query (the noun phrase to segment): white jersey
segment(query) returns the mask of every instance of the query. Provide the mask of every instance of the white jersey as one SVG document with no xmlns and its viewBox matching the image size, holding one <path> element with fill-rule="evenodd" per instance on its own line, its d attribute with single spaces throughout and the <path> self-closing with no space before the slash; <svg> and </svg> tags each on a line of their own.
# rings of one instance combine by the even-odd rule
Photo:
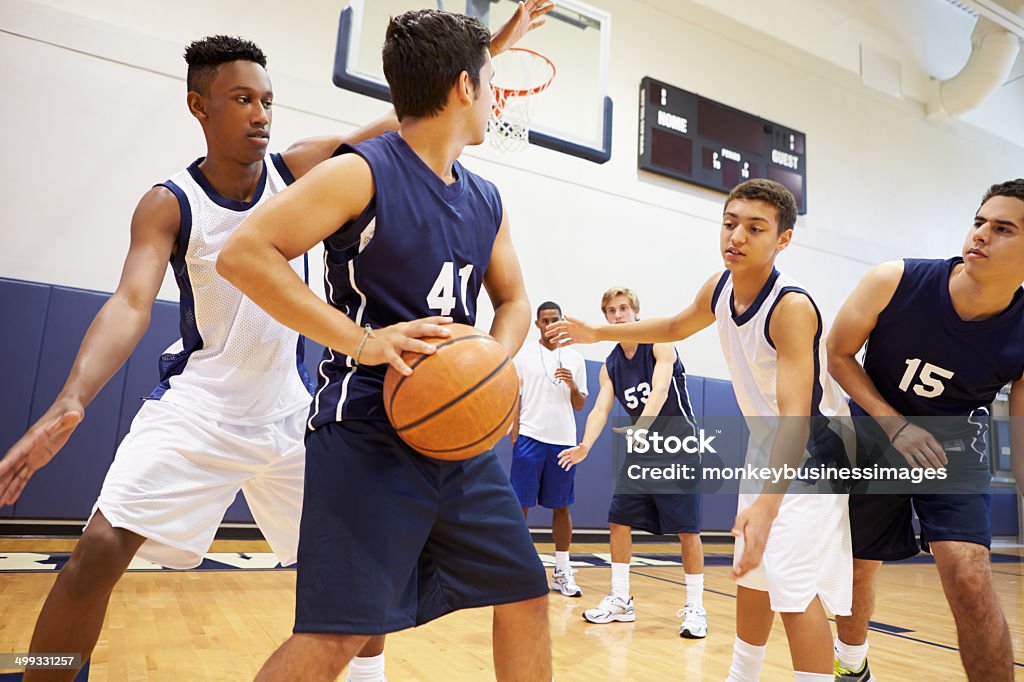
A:
<svg viewBox="0 0 1024 682">
<path fill-rule="evenodd" d="M 773 269 L 772 274 L 749 308 L 740 315 L 733 315 L 733 283 L 730 272 L 725 272 L 716 287 L 712 303 L 721 344 L 739 406 L 747 421 L 752 433 L 769 438 L 777 430 L 779 411 L 777 396 L 777 353 L 769 333 L 771 316 L 781 298 L 791 292 L 797 292 L 810 298 L 809 294 L 795 281 Z M 811 416 L 837 417 L 850 415 L 849 407 L 838 386 L 828 373 L 824 325 L 819 311 L 817 332 L 814 344 L 815 364 L 811 403 Z M 747 454 L 758 460 L 749 462 L 755 466 L 766 466 L 771 444 L 761 439 L 762 448 L 751 447 Z M 751 438 L 752 446 L 760 439 Z"/>
<path fill-rule="evenodd" d="M 279 154 L 271 154 L 250 203 L 226 198 L 217 193 L 198 169 L 198 160 L 163 184 L 176 195 L 181 211 L 180 232 L 172 265 L 180 291 L 181 338 L 160 357 L 161 383 L 147 398 L 160 400 L 203 415 L 212 420 L 241 425 L 267 424 L 308 408 L 311 395 L 308 376 L 302 362 L 302 341 L 296 332 L 280 324 L 215 271 L 217 256 L 227 240 L 260 203 L 286 187 L 293 179 Z M 306 262 L 304 256 L 290 262 L 296 273 L 306 279 Z"/>
<path fill-rule="evenodd" d="M 519 434 L 552 445 L 573 446 L 577 444 L 575 414 L 571 403 L 570 390 L 565 383 L 554 378 L 555 371 L 561 367 L 570 370 L 579 392 L 587 396 L 587 382 L 585 359 L 572 348 L 558 348 L 550 351 L 539 342 L 525 345 L 514 361 L 522 383 Z"/>
<path fill-rule="evenodd" d="M 809 489 L 786 495 L 770 531 L 761 564 L 737 582 L 743 587 L 768 592 L 774 612 L 803 612 L 817 594 L 829 610 L 838 615 L 849 615 L 852 597 L 852 555 L 847 494 L 816 494 Z M 745 461 L 755 467 L 767 466 L 779 418 L 777 395 L 777 353 L 768 331 L 772 314 L 780 298 L 793 291 L 810 297 L 798 283 L 774 270 L 750 307 L 740 315 L 734 315 L 732 273 L 724 272 L 713 294 L 712 307 L 736 397 L 751 432 Z M 840 390 L 827 371 L 823 321 L 819 312 L 814 348 L 815 370 L 810 416 L 829 417 L 849 417 L 849 408 Z M 828 442 L 831 436 L 849 454 L 853 452 L 852 428 L 817 420 L 818 430 L 812 422 L 812 441 Z M 757 499 L 758 483 L 743 481 L 738 499 L 738 511 L 743 511 Z M 742 537 L 736 541 L 735 560 L 742 555 L 745 545 Z"/>
</svg>

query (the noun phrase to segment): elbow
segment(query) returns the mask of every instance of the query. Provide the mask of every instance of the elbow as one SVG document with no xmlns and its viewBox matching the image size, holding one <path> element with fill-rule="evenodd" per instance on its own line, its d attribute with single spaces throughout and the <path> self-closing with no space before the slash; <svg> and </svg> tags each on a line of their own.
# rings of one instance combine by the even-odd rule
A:
<svg viewBox="0 0 1024 682">
<path fill-rule="evenodd" d="M 226 280 L 237 286 L 240 269 L 240 257 L 235 239 L 229 239 L 219 254 L 215 266 L 217 273 Z"/>
</svg>

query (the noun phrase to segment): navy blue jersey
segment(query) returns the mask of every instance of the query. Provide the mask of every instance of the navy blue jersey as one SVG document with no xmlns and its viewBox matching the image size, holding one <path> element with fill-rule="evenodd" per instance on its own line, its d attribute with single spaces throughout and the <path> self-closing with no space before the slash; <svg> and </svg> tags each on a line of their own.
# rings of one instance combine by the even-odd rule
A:
<svg viewBox="0 0 1024 682">
<path fill-rule="evenodd" d="M 952 270 L 963 261 L 957 257 L 946 260 L 905 259 L 903 275 L 891 301 L 880 314 L 876 325 L 868 339 L 864 367 L 882 397 L 899 412 L 909 418 L 932 417 L 921 424 L 943 438 L 977 436 L 986 426 L 983 419 L 971 419 L 972 413 L 991 404 L 1000 388 L 1024 375 L 1024 290 L 1018 290 L 1010 306 L 1000 314 L 984 320 L 964 322 L 953 307 L 949 292 L 949 280 Z M 865 413 L 854 404 L 855 415 Z M 935 417 L 960 418 L 939 421 Z"/>
<path fill-rule="evenodd" d="M 621 345 L 616 345 L 604 362 L 612 384 L 615 397 L 634 421 L 642 414 L 653 385 L 653 378 L 656 361 L 652 344 L 639 344 L 632 358 L 626 358 Z M 661 417 L 685 417 L 692 424 L 693 414 L 686 389 L 684 368 L 676 351 L 676 358 L 673 365 L 672 378 L 667 397 L 659 413 Z"/>
<path fill-rule="evenodd" d="M 476 317 L 476 303 L 502 218 L 502 203 L 496 186 L 454 163 L 455 182 L 446 185 L 416 154 L 397 133 L 388 133 L 352 147 L 344 146 L 338 153 L 357 153 L 369 164 L 374 180 L 374 197 L 358 219 L 325 239 L 325 291 L 328 302 L 361 326 L 382 327 L 427 316 L 448 315 L 458 323 L 474 325 Z M 326 423 L 347 420 L 387 420 L 381 396 L 386 365 L 355 367 L 351 358 L 327 348 L 318 369 L 318 385 L 311 408 L 310 429 Z"/>
</svg>

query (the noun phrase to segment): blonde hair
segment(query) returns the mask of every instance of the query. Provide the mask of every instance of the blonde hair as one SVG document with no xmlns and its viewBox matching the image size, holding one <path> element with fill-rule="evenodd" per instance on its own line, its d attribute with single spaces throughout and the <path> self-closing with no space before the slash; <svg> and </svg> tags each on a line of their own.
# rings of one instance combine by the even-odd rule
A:
<svg viewBox="0 0 1024 682">
<path fill-rule="evenodd" d="M 636 293 L 631 289 L 624 287 L 612 287 L 603 294 L 601 301 L 601 312 L 604 313 L 607 306 L 612 299 L 621 296 L 627 297 L 634 312 L 639 313 L 640 309 L 639 299 Z"/>
</svg>

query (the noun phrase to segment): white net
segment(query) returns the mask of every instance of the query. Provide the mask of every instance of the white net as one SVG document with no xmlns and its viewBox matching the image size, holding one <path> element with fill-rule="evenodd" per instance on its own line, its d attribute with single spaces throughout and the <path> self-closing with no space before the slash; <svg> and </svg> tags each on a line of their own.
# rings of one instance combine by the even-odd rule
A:
<svg viewBox="0 0 1024 682">
<path fill-rule="evenodd" d="M 537 53 L 522 49 L 513 48 L 499 56 L 495 61 L 495 76 L 492 82 L 495 93 L 495 106 L 488 124 L 488 136 L 493 146 L 503 152 L 517 151 L 526 147 L 529 141 L 529 126 L 533 107 L 538 94 L 548 87 L 555 75 L 554 66 L 548 59 Z"/>
</svg>

